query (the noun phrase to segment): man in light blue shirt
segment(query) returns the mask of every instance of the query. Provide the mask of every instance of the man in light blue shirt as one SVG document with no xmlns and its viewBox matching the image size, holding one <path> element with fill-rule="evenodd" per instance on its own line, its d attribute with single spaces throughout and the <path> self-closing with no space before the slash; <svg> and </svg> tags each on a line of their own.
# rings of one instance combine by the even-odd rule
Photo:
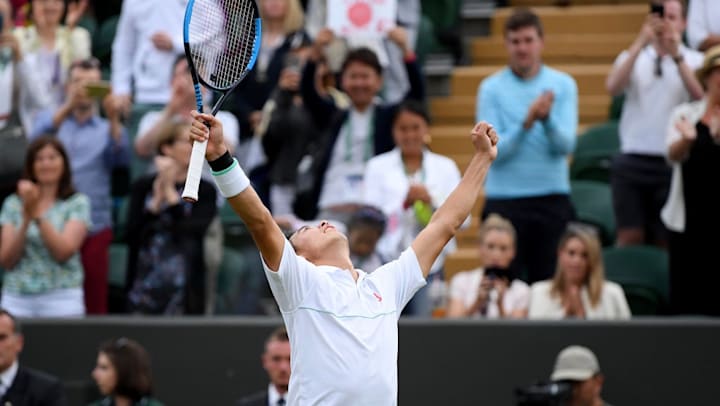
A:
<svg viewBox="0 0 720 406">
<path fill-rule="evenodd" d="M 32 138 L 48 133 L 55 133 L 68 152 L 75 188 L 90 198 L 92 227 L 81 251 L 81 258 L 85 272 L 84 289 L 87 314 L 107 314 L 107 282 L 109 266 L 109 247 L 112 240 L 112 222 L 111 175 L 114 168 L 128 166 L 130 153 L 128 135 L 121 123 L 119 110 L 114 108 L 113 95 L 92 94 L 92 83 L 97 83 L 101 78 L 98 62 L 93 59 L 73 63 L 70 68 L 65 103 L 56 111 L 44 111 L 39 114 L 33 129 Z M 101 117 L 98 113 L 96 98 L 102 97 L 107 119 Z"/>
<path fill-rule="evenodd" d="M 577 87 L 573 77 L 542 64 L 541 56 L 543 45 L 543 29 L 538 16 L 528 10 L 520 9 L 507 19 L 505 30 L 505 41 L 509 56 L 508 66 L 485 79 L 480 85 L 477 98 L 476 119 L 494 123 L 500 137 L 497 161 L 489 171 L 486 186 L 486 201 L 483 217 L 495 212 L 511 220 L 517 231 L 517 254 L 512 266 L 516 271 L 526 274 L 529 282 L 550 278 L 554 272 L 557 243 L 567 224 L 575 215 L 569 196 L 569 173 L 567 159 L 574 149 L 578 118 Z"/>
</svg>

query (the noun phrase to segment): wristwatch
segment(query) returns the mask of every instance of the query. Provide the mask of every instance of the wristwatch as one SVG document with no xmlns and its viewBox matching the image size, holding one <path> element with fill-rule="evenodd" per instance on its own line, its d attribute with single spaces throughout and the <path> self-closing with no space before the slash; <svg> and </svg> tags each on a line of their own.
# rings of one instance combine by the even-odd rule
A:
<svg viewBox="0 0 720 406">
<path fill-rule="evenodd" d="M 682 54 L 678 54 L 678 55 L 672 58 L 675 63 L 677 64 L 681 63 L 684 59 L 684 58 Z"/>
</svg>

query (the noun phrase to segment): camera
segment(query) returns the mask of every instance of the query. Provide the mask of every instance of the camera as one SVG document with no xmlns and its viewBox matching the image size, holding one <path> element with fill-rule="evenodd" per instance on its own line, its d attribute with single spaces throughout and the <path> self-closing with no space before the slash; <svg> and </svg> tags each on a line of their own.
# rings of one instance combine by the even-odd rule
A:
<svg viewBox="0 0 720 406">
<path fill-rule="evenodd" d="M 516 406 L 569 406 L 572 399 L 573 389 L 573 383 L 569 381 L 546 381 L 544 382 L 538 382 L 528 386 L 515 389 Z"/>
<path fill-rule="evenodd" d="M 509 269 L 498 267 L 491 266 L 484 269 L 484 275 L 491 279 L 495 279 L 504 278 L 508 280 L 512 280 Z"/>
<path fill-rule="evenodd" d="M 302 59 L 297 55 L 292 53 L 289 53 L 285 58 L 284 63 L 284 67 L 295 71 L 299 73 L 302 69 L 303 63 Z"/>
<path fill-rule="evenodd" d="M 657 14 L 660 18 L 664 17 L 664 4 L 659 4 L 651 1 L 650 6 L 650 14 Z"/>
</svg>

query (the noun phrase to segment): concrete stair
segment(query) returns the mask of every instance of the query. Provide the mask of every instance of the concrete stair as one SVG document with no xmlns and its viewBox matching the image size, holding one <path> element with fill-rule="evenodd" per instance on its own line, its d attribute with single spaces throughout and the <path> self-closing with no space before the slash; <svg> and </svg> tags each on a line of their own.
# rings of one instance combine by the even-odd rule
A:
<svg viewBox="0 0 720 406">
<path fill-rule="evenodd" d="M 511 5 L 531 7 L 541 18 L 545 31 L 544 62 L 552 67 L 568 73 L 576 79 L 579 92 L 579 135 L 589 126 L 607 120 L 611 99 L 605 89 L 605 80 L 617 55 L 633 41 L 648 12 L 647 0 L 573 0 L 570 7 L 555 7 L 555 0 L 512 0 Z M 504 67 L 507 61 L 503 35 L 503 28 L 506 20 L 512 12 L 512 8 L 496 8 L 492 14 L 486 1 L 466 0 L 464 30 L 474 36 L 466 41 L 470 66 L 455 67 L 444 84 L 446 91 L 431 99 L 429 106 L 433 119 L 430 148 L 455 160 L 463 172 L 472 156 L 472 148 L 467 137 L 474 122 L 477 89 L 481 81 Z M 447 280 L 459 270 L 471 269 L 482 264 L 476 249 L 479 222 L 478 218 L 484 199 L 480 197 L 473 211 L 474 218 L 470 227 L 457 233 L 458 250 L 447 257 L 445 268 Z M 476 21 L 485 21 L 480 27 Z"/>
</svg>

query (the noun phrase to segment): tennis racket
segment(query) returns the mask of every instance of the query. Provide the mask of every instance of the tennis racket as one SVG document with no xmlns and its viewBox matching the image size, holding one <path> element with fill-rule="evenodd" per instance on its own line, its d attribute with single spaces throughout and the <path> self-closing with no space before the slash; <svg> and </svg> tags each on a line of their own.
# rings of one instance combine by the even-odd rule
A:
<svg viewBox="0 0 720 406">
<path fill-rule="evenodd" d="M 189 0 L 186 9 L 183 28 L 184 48 L 193 82 L 198 112 L 203 112 L 203 103 L 200 84 L 221 94 L 212 109 L 211 114 L 215 115 L 226 98 L 253 68 L 259 51 L 261 40 L 261 21 L 257 5 L 254 0 Z M 184 200 L 194 202 L 198 201 L 198 192 L 207 143 L 194 141 L 184 189 L 182 195 Z"/>
</svg>

